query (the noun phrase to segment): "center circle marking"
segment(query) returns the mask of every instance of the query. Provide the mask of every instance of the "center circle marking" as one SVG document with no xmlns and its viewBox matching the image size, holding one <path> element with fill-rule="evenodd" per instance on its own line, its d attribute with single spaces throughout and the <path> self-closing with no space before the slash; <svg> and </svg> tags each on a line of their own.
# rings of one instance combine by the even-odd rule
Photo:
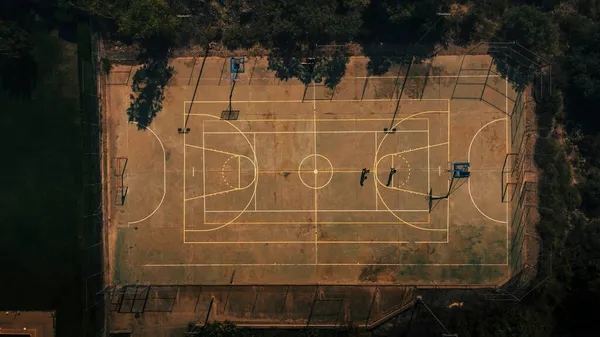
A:
<svg viewBox="0 0 600 337">
<path fill-rule="evenodd" d="M 312 154 L 305 157 L 301 162 L 298 168 L 298 172 L 300 180 L 306 187 L 313 189 L 320 189 L 326 186 L 331 182 L 333 175 L 333 166 L 329 159 L 323 155 L 317 154 Z M 303 177 L 303 173 L 307 173 L 312 171 L 314 175 L 315 179 L 306 179 Z M 318 177 L 326 177 L 327 181 L 323 183 L 319 183 Z"/>
</svg>

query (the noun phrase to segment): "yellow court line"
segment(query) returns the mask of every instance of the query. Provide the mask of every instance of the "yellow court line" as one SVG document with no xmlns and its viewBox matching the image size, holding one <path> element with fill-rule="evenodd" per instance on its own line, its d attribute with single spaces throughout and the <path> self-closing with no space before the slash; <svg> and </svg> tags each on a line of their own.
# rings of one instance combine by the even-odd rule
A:
<svg viewBox="0 0 600 337">
<path fill-rule="evenodd" d="M 241 156 L 247 158 L 254 166 L 254 178 L 252 182 L 248 185 L 242 189 L 242 190 L 247 188 L 254 184 L 252 196 L 249 201 L 246 205 L 244 209 L 240 211 L 240 213 L 227 223 L 215 228 L 213 228 L 202 230 L 195 230 L 204 232 L 215 231 L 225 227 L 239 218 L 248 208 L 252 202 L 252 199 L 255 198 L 257 189 L 258 181 L 258 166 L 256 153 L 255 148 L 248 138 L 242 132 L 237 126 L 226 120 L 222 120 L 235 129 L 243 136 L 250 147 L 254 155 L 254 161 L 246 156 L 237 154 L 230 154 Z M 208 114 L 203 116 L 215 119 L 219 118 Z M 195 198 L 202 198 L 206 200 L 207 195 L 203 195 Z M 222 194 L 230 191 L 225 191 L 223 192 L 218 192 L 218 194 Z M 204 147 L 204 132 L 203 135 L 203 148 L 208 149 Z M 206 213 L 204 208 L 204 210 L 204 216 Z"/>
<path fill-rule="evenodd" d="M 434 145 L 429 145 L 417 148 L 406 150 L 391 154 L 391 155 L 395 155 L 407 153 L 425 149 L 429 149 L 434 147 L 446 145 L 449 143 L 447 142 L 441 142 L 443 143 L 432 144 Z"/>
<path fill-rule="evenodd" d="M 452 124 L 450 123 L 451 119 L 450 116 L 451 112 L 450 105 L 451 103 L 449 99 L 447 103 L 448 104 L 447 123 L 447 139 L 448 143 L 447 152 L 447 156 L 448 162 L 451 162 L 451 155 L 450 157 L 451 149 L 450 126 Z M 450 200 L 451 196 L 449 195 L 448 195 L 446 200 L 447 200 L 446 204 L 447 212 L 446 211 L 447 219 L 447 229 L 446 242 L 449 242 L 450 230 L 449 232 L 450 222 Z M 447 184 L 447 190 L 451 189 L 450 188 L 450 182 L 448 179 Z M 431 214 L 429 212 L 429 220 L 430 218 Z"/>
<path fill-rule="evenodd" d="M 375 209 L 378 210 L 378 195 L 379 195 L 378 191 L 377 180 L 378 180 L 377 173 L 377 168 L 375 167 L 373 167 L 373 178 L 375 185 Z M 378 136 L 376 132 L 375 135 L 375 142 L 374 146 L 375 150 L 375 153 L 377 153 L 378 141 Z"/>
<path fill-rule="evenodd" d="M 198 263 L 185 263 L 163 264 L 145 264 L 144 267 L 275 267 L 288 266 L 292 267 L 305 266 L 354 266 L 354 267 L 361 266 L 417 266 L 440 267 L 464 266 L 485 267 L 508 267 L 508 264 L 438 264 L 440 263 L 432 264 L 415 264 L 371 263 L 361 263 L 357 262 L 357 263 L 295 263 L 244 263 L 204 263 L 206 264 Z"/>
<path fill-rule="evenodd" d="M 317 163 L 317 129 L 316 106 L 316 84 L 313 80 L 313 126 L 314 148 L 314 168 L 315 172 L 314 177 L 315 182 L 314 184 L 315 188 L 314 191 L 314 232 L 315 254 L 315 263 L 318 263 L 318 200 L 318 192 L 317 188 L 318 184 Z"/>
<path fill-rule="evenodd" d="M 183 135 L 183 172 L 184 170 L 183 179 L 182 203 L 183 213 L 183 242 L 186 243 L 186 204 L 185 200 L 186 194 L 186 154 L 186 150 L 185 146 L 186 142 L 185 132 Z M 185 113 L 185 103 L 183 109 L 183 122 L 182 127 L 185 127 L 186 114 Z M 205 157 L 203 149 L 202 160 L 204 166 Z M 204 167 L 203 168 L 203 176 L 204 174 Z M 202 192 L 205 194 L 205 191 Z M 204 182 L 203 187 L 204 189 Z M 203 126 L 202 129 L 203 131 Z M 204 209 L 205 211 L 205 206 Z"/>
<path fill-rule="evenodd" d="M 275 174 L 294 173 L 312 173 L 315 171 L 309 170 L 266 170 L 262 171 L 263 170 L 259 171 L 259 174 Z M 338 170 L 329 170 L 325 172 L 342 173 L 359 173 L 363 171 L 359 170 L 349 170 L 342 169 Z"/>
<path fill-rule="evenodd" d="M 204 134 L 205 127 L 205 123 L 206 122 L 202 121 L 202 152 L 203 156 L 202 160 L 203 170 L 203 195 L 206 195 L 206 157 L 204 145 L 206 144 L 205 141 L 205 132 Z M 205 224 L 206 222 L 206 198 L 203 198 L 203 220 Z"/>
<path fill-rule="evenodd" d="M 297 241 L 218 241 L 202 241 L 186 242 L 188 243 L 208 245 L 213 245 L 242 244 L 315 244 L 314 240 L 306 241 L 308 240 L 301 240 Z M 418 243 L 414 241 L 370 241 L 366 240 L 350 241 L 334 241 L 336 240 L 324 241 L 322 240 L 317 243 L 320 244 L 384 244 L 412 243 Z M 426 241 L 418 241 L 421 243 L 431 243 Z"/>
<path fill-rule="evenodd" d="M 319 122 L 350 122 L 373 121 L 389 121 L 389 118 L 320 118 L 322 119 L 317 118 L 316 121 Z M 238 119 L 233 122 L 313 122 L 315 118 L 307 119 L 300 118 L 294 119 L 282 119 L 277 118 L 273 119 Z M 431 110 L 429 111 L 424 111 L 427 113 L 448 113 L 444 110 Z M 405 120 L 425 120 L 430 118 L 417 117 L 413 118 L 409 117 Z M 217 123 L 221 120 L 206 120 L 205 122 Z M 407 115 L 405 116 L 410 116 L 413 114 L 401 114 L 397 116 Z M 195 115 L 205 116 L 207 114 L 190 114 Z M 390 117 L 392 114 L 390 112 Z"/>
<path fill-rule="evenodd" d="M 380 184 L 382 184 L 382 186 L 388 189 L 390 189 L 408 193 L 410 194 L 414 194 L 419 195 L 426 196 L 430 195 L 428 193 L 424 193 L 406 189 L 403 189 L 399 187 L 391 186 L 386 186 L 381 182 L 377 182 Z"/>
<path fill-rule="evenodd" d="M 256 143 L 256 134 L 254 134 L 253 137 L 253 143 L 255 156 L 256 158 L 256 148 L 257 150 Z M 255 192 L 253 196 L 254 202 L 254 210 L 257 210 L 257 196 Z M 258 167 L 259 166 L 255 165 L 256 169 L 258 169 Z M 257 175 L 257 180 L 258 178 L 258 173 Z M 258 184 L 258 180 L 256 183 Z"/>
<path fill-rule="evenodd" d="M 379 222 L 375 221 L 371 222 L 357 221 L 348 221 L 344 222 L 338 221 L 331 222 L 325 221 L 319 221 L 318 224 L 325 225 L 406 225 L 399 221 L 391 221 L 387 222 L 383 221 Z M 259 222 L 233 222 L 232 225 L 314 225 L 314 221 L 283 222 L 279 221 L 261 221 Z M 415 224 L 424 225 L 431 224 L 430 222 L 420 221 L 415 221 L 410 224 Z M 203 225 L 223 225 L 223 222 L 208 222 Z M 205 231 L 203 230 L 196 230 L 190 229 L 189 231 Z M 444 231 L 447 229 L 439 229 L 436 231 Z M 419 228 L 419 229 L 428 230 L 428 229 Z"/>
<path fill-rule="evenodd" d="M 241 156 L 238 156 L 238 188 L 241 188 Z"/>
<path fill-rule="evenodd" d="M 510 226 L 509 219 L 509 203 L 506 203 L 506 262 L 508 265 L 509 259 L 509 230 Z M 512 137 L 509 134 L 509 118 L 506 118 L 505 126 L 506 130 L 506 149 L 507 149 L 506 153 L 510 153 L 509 139 Z M 508 99 L 507 95 L 508 87 L 508 82 L 509 81 L 505 80 L 505 111 L 508 112 Z M 508 179 L 508 174 L 507 177 Z"/>
<path fill-rule="evenodd" d="M 339 212 L 347 213 L 352 212 L 405 212 L 428 212 L 427 208 L 418 210 L 410 209 L 379 210 L 369 209 L 320 209 L 319 212 L 325 213 L 332 212 L 330 213 Z M 247 213 L 310 213 L 315 210 L 276 210 L 263 210 L 247 211 Z M 206 213 L 235 213 L 239 212 L 239 210 L 207 210 Z"/>
<path fill-rule="evenodd" d="M 385 208 L 389 210 L 392 215 L 405 224 L 414 228 L 422 229 L 420 226 L 416 226 L 405 220 L 401 218 L 393 212 L 392 213 L 390 208 L 385 201 L 381 197 L 381 201 Z M 376 150 L 374 158 L 374 170 L 377 171 L 379 161 L 377 159 L 379 151 L 385 139 L 389 134 L 385 134 L 382 140 Z M 419 112 L 404 118 L 398 121 L 392 128 L 398 125 L 407 119 L 413 117 L 427 113 L 428 112 Z M 380 183 L 383 185 L 375 175 L 376 184 Z M 379 198 L 381 196 L 378 191 Z"/>
<path fill-rule="evenodd" d="M 185 144 L 185 146 L 206 150 L 219 153 L 226 154 L 232 156 L 239 156 L 243 157 L 247 159 L 253 163 L 253 160 L 246 156 L 241 154 L 238 154 L 220 150 L 215 149 L 202 146 L 193 145 L 189 144 Z"/>
<path fill-rule="evenodd" d="M 135 221 L 130 221 L 127 223 L 129 228 L 129 225 L 139 223 L 144 221 L 148 219 L 154 215 L 162 205 L 165 199 L 167 186 L 167 157 L 165 148 L 163 143 L 158 135 L 148 126 L 144 126 L 144 128 L 154 135 L 158 141 L 161 147 L 163 154 L 163 193 L 160 201 L 158 205 L 150 214 L 143 218 Z M 139 126 L 141 124 L 135 123 Z"/>
<path fill-rule="evenodd" d="M 274 103 L 308 103 L 307 101 L 297 100 L 259 100 L 255 101 L 249 100 L 240 100 L 238 101 L 232 100 L 231 103 L 263 103 L 267 104 Z M 382 99 L 362 99 L 364 100 L 356 99 L 332 100 L 333 101 L 325 100 L 321 103 L 329 104 L 337 102 L 343 103 L 352 102 L 361 102 L 365 103 L 372 102 L 390 102 L 390 98 L 386 98 Z M 229 100 L 217 100 L 213 101 L 184 101 L 184 104 L 210 104 L 229 103 Z M 449 99 L 422 98 L 424 99 L 405 99 L 403 98 L 399 101 L 446 101 Z"/>
<path fill-rule="evenodd" d="M 430 147 L 431 149 L 430 142 L 430 123 L 428 118 L 427 123 L 427 187 L 426 191 L 429 192 L 431 187 L 431 181 L 430 174 L 431 176 L 430 157 Z"/>
<path fill-rule="evenodd" d="M 428 150 L 431 148 L 439 146 L 447 145 L 449 143 L 447 142 L 442 142 L 444 143 L 439 143 L 416 148 L 402 151 L 394 153 L 389 153 L 384 155 L 380 158 L 377 160 L 376 165 L 378 166 L 380 162 L 384 159 L 389 156 L 392 156 L 399 155 L 411 152 L 423 150 L 427 149 Z"/>
<path fill-rule="evenodd" d="M 315 132 L 313 131 L 308 130 L 304 131 L 244 131 L 243 134 L 310 134 L 314 133 L 321 134 L 354 134 L 377 133 L 386 133 L 381 130 L 355 130 L 337 131 L 333 130 L 327 131 L 319 131 Z M 395 133 L 424 133 L 428 130 L 410 129 L 405 130 L 399 130 Z M 238 134 L 238 132 L 232 131 L 217 131 L 213 132 L 206 132 L 206 134 L 231 135 L 234 134 Z"/>
<path fill-rule="evenodd" d="M 190 198 L 186 198 L 185 201 L 189 201 L 204 198 L 206 198 L 218 195 L 225 194 L 236 191 L 244 190 L 246 188 L 235 188 L 227 190 L 213 193 L 211 193 L 199 196 L 192 197 Z"/>
<path fill-rule="evenodd" d="M 494 78 L 501 78 L 503 75 L 460 75 L 416 75 L 408 76 L 408 79 L 427 78 L 487 78 L 485 77 Z M 344 76 L 343 80 L 369 79 L 375 81 L 381 79 L 397 79 L 399 76 Z M 275 82 L 280 81 L 277 77 L 253 77 L 252 80 L 271 80 Z M 221 77 L 202 77 L 202 80 L 208 81 L 221 80 Z M 487 69 L 479 69 L 475 71 L 487 71 Z M 190 78 L 187 74 L 186 76 L 181 76 L 181 78 Z M 269 86 L 262 84 L 256 84 L 256 86 Z M 296 84 L 296 86 L 302 86 L 302 84 Z"/>
</svg>

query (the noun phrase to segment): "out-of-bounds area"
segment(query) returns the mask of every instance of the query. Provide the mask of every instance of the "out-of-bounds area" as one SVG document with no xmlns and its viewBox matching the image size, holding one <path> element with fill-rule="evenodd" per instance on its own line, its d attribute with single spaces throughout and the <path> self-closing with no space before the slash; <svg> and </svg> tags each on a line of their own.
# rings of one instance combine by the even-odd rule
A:
<svg viewBox="0 0 600 337">
<path fill-rule="evenodd" d="M 233 85 L 227 58 L 174 59 L 175 74 L 165 92 L 163 108 L 148 127 L 128 122 L 127 110 L 130 100 L 131 66 L 116 66 L 107 80 L 105 96 L 107 113 L 107 152 L 111 225 L 109 231 L 110 278 L 113 284 L 202 285 L 251 284 L 373 284 L 497 286 L 511 277 L 510 204 L 504 200 L 503 166 L 510 150 L 512 133 L 510 115 L 518 97 L 508 82 L 496 73 L 489 56 L 442 56 L 407 68 L 393 67 L 383 76 L 368 76 L 366 58 L 352 57 L 344 77 L 334 91 L 317 82 L 306 86 L 297 80 L 279 81 L 267 67 L 267 58 L 245 58 L 246 68 Z M 470 162 L 471 178 L 455 180 L 449 198 L 429 201 L 428 195 L 441 197 L 449 193 L 452 162 Z M 362 184 L 363 169 L 369 170 Z"/>
</svg>

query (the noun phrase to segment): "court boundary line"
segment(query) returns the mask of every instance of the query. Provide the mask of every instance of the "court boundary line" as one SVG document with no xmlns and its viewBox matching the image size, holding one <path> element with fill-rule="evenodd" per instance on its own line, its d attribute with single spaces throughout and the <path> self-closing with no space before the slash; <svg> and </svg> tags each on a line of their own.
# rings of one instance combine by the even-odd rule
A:
<svg viewBox="0 0 600 337">
<path fill-rule="evenodd" d="M 460 75 L 416 75 L 408 76 L 408 79 L 427 78 L 484 78 L 488 77 L 493 78 L 502 78 L 502 75 Z M 371 80 L 384 79 L 395 79 L 399 76 L 344 76 L 344 79 L 352 80 L 357 79 L 367 79 Z M 266 80 L 281 81 L 278 77 L 252 77 L 252 80 Z M 204 77 L 201 79 L 208 80 L 227 80 L 231 81 L 230 77 Z M 175 78 L 183 78 L 187 79 L 194 74 L 191 71 L 189 76 L 178 76 Z M 483 71 L 487 72 L 487 67 L 486 69 L 476 70 L 473 69 L 472 71 Z M 254 84 L 257 86 L 266 86 L 263 84 Z M 301 86 L 301 84 L 299 83 L 296 85 Z M 252 87 L 252 84 L 247 85 Z M 320 88 L 324 85 L 319 85 Z M 296 81 L 300 82 L 299 80 Z M 482 85 L 483 83 L 479 84 Z"/>
<path fill-rule="evenodd" d="M 311 263 L 299 263 L 295 264 L 291 263 L 275 263 L 263 264 L 241 263 L 230 263 L 232 264 L 222 263 L 205 264 L 197 263 L 183 263 L 179 264 L 176 263 L 172 264 L 144 264 L 143 267 L 245 267 L 266 267 L 270 266 L 274 267 L 289 266 L 293 267 L 304 266 L 316 266 L 314 267 L 323 266 L 439 266 L 443 267 L 462 266 L 474 266 L 481 267 L 479 266 L 498 267 L 510 267 L 506 264 L 409 264 L 411 263 L 404 264 L 396 263 L 398 264 L 382 263 L 321 263 L 317 264 Z"/>
<path fill-rule="evenodd" d="M 279 122 L 313 122 L 313 131 L 305 130 L 291 133 L 307 134 L 312 132 L 314 145 L 316 147 L 315 133 L 316 129 L 315 123 L 323 121 L 332 122 L 350 122 L 369 121 L 373 120 L 380 121 L 387 121 L 389 118 L 378 118 L 374 119 L 370 118 L 364 119 L 359 118 L 321 119 L 316 118 L 316 110 L 314 110 L 312 119 L 262 119 L 236 120 L 236 122 L 250 121 L 255 122 L 270 122 L 274 123 Z M 411 120 L 416 120 L 425 121 L 427 126 L 429 117 L 413 117 L 414 115 L 425 114 L 429 114 L 433 115 L 441 113 L 447 114 L 448 112 L 444 110 L 425 110 L 414 114 L 408 115 L 396 124 Z M 284 224 L 284 222 L 276 221 L 257 221 L 253 222 L 232 222 L 237 225 Z M 383 131 L 375 130 L 357 130 L 351 133 L 374 133 L 377 142 L 373 145 L 377 148 L 379 144 L 377 134 Z M 407 225 L 402 222 L 382 221 L 373 221 L 369 224 L 394 225 Z M 250 134 L 255 138 L 257 134 L 278 134 L 283 133 L 278 131 L 256 132 L 249 131 L 241 133 Z M 399 191 L 411 194 L 420 195 L 426 195 L 428 194 L 406 189 L 398 189 Z M 239 155 L 234 153 L 230 152 L 213 149 L 208 147 L 204 147 L 206 150 L 218 152 L 230 155 Z M 214 193 L 205 196 L 208 197 L 225 193 L 235 192 L 236 188 L 224 191 Z M 218 132 L 204 131 L 205 134 L 235 134 L 240 132 Z M 329 222 L 326 224 L 331 224 L 336 223 L 341 225 L 348 224 L 356 224 L 357 220 L 347 222 Z M 410 222 L 416 225 L 423 225 L 430 224 L 430 220 L 426 221 Z M 442 229 L 421 228 L 420 226 L 414 226 L 421 230 L 430 231 L 442 231 Z M 226 223 L 224 222 L 207 222 L 205 219 L 204 223 L 208 225 L 218 225 Z M 427 148 L 426 146 L 399 152 L 401 153 L 409 152 Z M 335 134 L 337 130 L 321 131 L 320 133 L 328 134 Z M 405 130 L 407 133 L 419 131 L 424 133 L 428 130 L 416 129 L 418 130 Z M 301 221 L 295 222 L 289 221 L 285 224 L 302 224 L 305 223 Z M 211 211 L 207 210 L 203 213 L 205 218 L 207 213 L 217 213 L 216 210 Z M 204 123 L 215 123 L 220 121 L 215 120 L 205 120 Z M 437 101 L 447 101 L 447 99 L 433 99 Z M 313 103 L 313 109 L 316 107 L 316 99 Z M 378 203 L 377 191 L 376 193 L 376 207 Z M 244 213 L 252 213 L 252 211 L 245 210 Z M 433 146 L 446 145 L 445 144 L 434 144 Z M 318 211 L 314 217 L 318 219 Z M 270 210 L 263 210 L 266 214 Z M 200 146 L 193 146 L 188 144 L 188 146 L 198 147 Z M 391 212 L 387 210 L 379 210 L 382 211 Z M 194 199 L 204 197 L 199 196 Z M 319 207 L 315 207 L 311 212 Z M 342 212 L 348 210 L 338 210 Z M 281 212 L 271 212 L 275 214 Z M 377 183 L 374 187 L 378 188 Z M 426 210 L 417 210 L 421 212 Z M 365 210 L 368 211 L 376 211 L 374 210 Z"/>
</svg>

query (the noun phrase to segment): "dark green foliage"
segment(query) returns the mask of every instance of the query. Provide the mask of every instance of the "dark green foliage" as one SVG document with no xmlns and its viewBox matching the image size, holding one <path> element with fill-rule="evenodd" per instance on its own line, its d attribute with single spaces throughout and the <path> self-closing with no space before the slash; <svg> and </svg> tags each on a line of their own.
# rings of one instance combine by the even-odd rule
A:
<svg viewBox="0 0 600 337">
<path fill-rule="evenodd" d="M 137 123 L 139 129 L 144 129 L 149 126 L 153 119 L 162 109 L 162 102 L 164 99 L 164 89 L 173 74 L 173 67 L 168 65 L 168 59 L 165 57 L 150 60 L 139 69 L 135 74 L 132 81 L 132 91 L 135 93 L 130 95 L 131 103 L 127 111 L 129 117 L 129 121 Z"/>
<path fill-rule="evenodd" d="M 550 95 L 546 95 L 536 102 L 536 111 L 538 124 L 538 128 L 543 136 L 547 136 L 549 131 L 551 130 L 554 125 L 555 118 L 562 118 L 563 110 L 563 102 L 564 98 L 561 91 L 556 90 Z"/>
<path fill-rule="evenodd" d="M 588 175 L 584 181 L 578 184 L 578 188 L 581 194 L 582 202 L 581 206 L 582 210 L 588 217 L 595 218 L 600 218 L 600 173 L 598 170 L 594 170 L 590 175 Z"/>
<path fill-rule="evenodd" d="M 0 89 L 7 91 L 12 97 L 29 99 L 36 85 L 37 71 L 37 66 L 32 56 L 33 44 L 30 32 L 15 22 L 10 22 L 0 21 Z"/>
<path fill-rule="evenodd" d="M 101 61 L 101 67 L 102 71 L 105 75 L 109 75 L 109 74 L 112 69 L 113 65 L 110 60 L 111 59 L 106 58 L 102 58 Z"/>
<path fill-rule="evenodd" d="M 556 56 L 560 52 L 559 45 L 559 32 L 558 27 L 552 20 L 550 14 L 546 13 L 535 7 L 529 5 L 513 6 L 504 14 L 500 28 L 495 38 L 496 41 L 507 42 L 511 42 L 515 41 L 528 50 L 543 57 L 550 58 Z M 509 79 L 517 90 L 523 90 L 528 84 L 532 82 L 536 73 L 540 72 L 540 66 L 532 64 L 526 57 L 533 58 L 530 54 L 524 55 L 522 50 L 519 54 L 508 51 L 508 55 L 501 53 L 495 54 L 495 63 L 498 71 Z"/>
<path fill-rule="evenodd" d="M 296 78 L 306 85 L 313 82 L 320 83 L 325 79 L 325 85 L 332 90 L 340 82 L 346 71 L 346 65 L 349 61 L 349 58 L 342 49 L 334 51 L 331 55 L 320 55 L 315 57 L 305 58 L 301 58 L 290 56 L 290 54 L 278 56 L 275 54 L 270 55 L 268 59 L 268 68 L 276 73 L 277 78 L 285 81 L 292 78 Z"/>
<path fill-rule="evenodd" d="M 328 59 L 325 65 L 325 84 L 328 88 L 333 89 L 337 86 L 345 74 L 346 68 L 347 63 L 349 62 L 349 58 L 345 55 L 343 51 L 337 50 L 330 59 Z"/>
<path fill-rule="evenodd" d="M 141 40 L 158 37 L 170 37 L 175 36 L 175 32 L 179 23 L 176 14 L 172 13 L 168 4 L 162 0 L 131 0 L 128 7 L 124 11 L 118 18 L 118 28 L 120 33 L 135 40 Z"/>
<path fill-rule="evenodd" d="M 568 78 L 566 82 L 566 101 L 569 118 L 579 124 L 583 129 L 591 134 L 600 130 L 598 115 L 589 113 L 596 110 L 600 103 L 600 69 L 597 56 L 600 51 L 600 26 L 596 23 L 591 23 L 584 19 L 578 24 L 575 22 L 568 26 L 572 27 L 572 37 L 569 44 L 570 48 L 565 58 L 564 70 L 568 72 Z"/>
</svg>

